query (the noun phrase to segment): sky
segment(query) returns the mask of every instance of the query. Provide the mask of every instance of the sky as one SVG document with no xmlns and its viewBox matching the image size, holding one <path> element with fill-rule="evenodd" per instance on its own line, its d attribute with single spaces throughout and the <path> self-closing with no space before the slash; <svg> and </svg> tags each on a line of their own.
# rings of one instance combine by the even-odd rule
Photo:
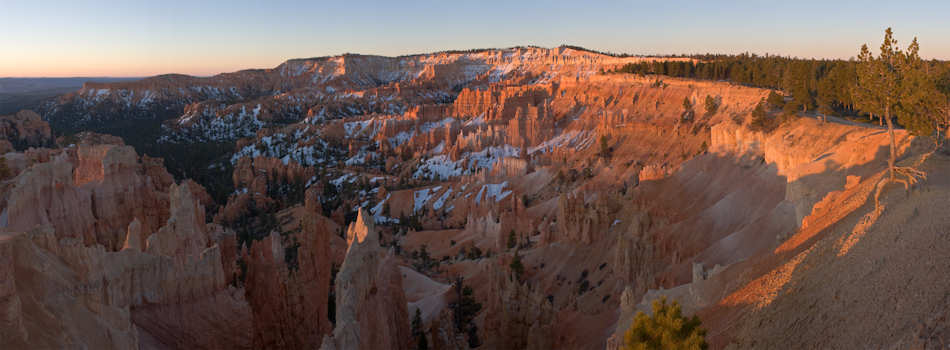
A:
<svg viewBox="0 0 950 350">
<path fill-rule="evenodd" d="M 95 1 L 90 0 L 0 0 L 0 77 L 45 77 L 94 76 L 137 77 L 168 73 L 208 75 L 250 68 L 273 68 L 288 59 L 353 53 L 396 55 L 460 49 L 530 45 L 553 47 L 566 43 L 604 51 L 640 54 L 721 53 L 769 53 L 800 57 L 847 58 L 854 56 L 863 42 L 876 49 L 886 27 L 892 27 L 902 47 L 918 36 L 923 58 L 950 59 L 950 1 L 803 0 L 791 1 L 696 1 L 662 0 L 643 1 L 575 0 L 522 1 L 506 0 L 457 1 L 336 0 L 332 1 L 153 0 Z"/>
</svg>

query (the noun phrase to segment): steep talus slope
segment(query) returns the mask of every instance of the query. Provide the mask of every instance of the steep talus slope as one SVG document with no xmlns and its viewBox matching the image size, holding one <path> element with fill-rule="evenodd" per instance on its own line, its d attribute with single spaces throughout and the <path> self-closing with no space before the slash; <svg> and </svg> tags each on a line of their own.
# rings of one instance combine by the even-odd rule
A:
<svg viewBox="0 0 950 350">
<path fill-rule="evenodd" d="M 792 251 L 796 255 L 774 271 L 781 269 L 778 280 L 768 284 L 757 284 L 755 280 L 700 316 L 723 322 L 720 329 L 729 329 L 712 338 L 716 345 L 731 343 L 730 348 L 789 347 L 834 347 L 941 348 L 950 340 L 947 305 L 950 285 L 946 277 L 950 269 L 947 256 L 950 243 L 947 233 L 950 225 L 946 215 L 948 186 L 947 177 L 938 175 L 950 169 L 950 159 L 945 155 L 938 155 L 925 162 L 920 169 L 934 175 L 907 194 L 901 186 L 889 185 L 882 199 L 883 212 L 876 216 L 873 202 L 869 201 L 832 227 L 811 245 Z M 745 316 L 734 318 L 736 312 L 743 312 Z M 766 260 L 762 265 L 775 267 Z"/>
<path fill-rule="evenodd" d="M 735 266 L 696 285 L 696 294 L 716 288 L 720 301 L 709 304 L 698 314 L 712 326 L 712 345 L 746 348 L 775 347 L 849 347 L 859 344 L 866 347 L 923 348 L 938 348 L 947 341 L 946 309 L 947 285 L 941 276 L 946 274 L 947 222 L 939 211 L 944 200 L 947 182 L 943 176 L 931 177 L 907 193 L 902 187 L 892 185 L 885 188 L 878 207 L 874 205 L 875 186 L 884 174 L 877 173 L 862 181 L 852 180 L 841 190 L 830 193 L 804 221 L 808 224 L 772 252 Z M 919 168 L 933 175 L 946 171 L 947 155 L 938 153 L 927 159 Z M 910 157 L 904 164 L 918 163 L 921 157 Z M 873 323 L 856 322 L 860 319 L 875 319 Z"/>
<path fill-rule="evenodd" d="M 930 244 L 920 254 L 941 269 L 939 246 L 947 241 L 940 234 L 940 215 L 922 216 L 924 223 L 911 224 L 905 229 L 883 226 L 882 220 L 911 223 L 916 217 L 914 194 L 943 186 L 943 181 L 930 181 L 913 190 L 910 198 L 905 198 L 902 187 L 890 186 L 884 192 L 883 214 L 874 211 L 873 195 L 886 167 L 887 135 L 879 130 L 801 120 L 769 134 L 758 134 L 727 123 L 714 126 L 712 153 L 718 157 L 731 154 L 744 167 L 762 167 L 774 190 L 784 192 L 784 198 L 773 196 L 770 205 L 744 209 L 740 203 L 754 204 L 769 197 L 763 189 L 741 201 L 728 200 L 730 213 L 744 213 L 735 217 L 719 212 L 718 218 L 756 218 L 755 212 L 774 207 L 762 223 L 751 221 L 751 225 L 733 232 L 705 249 L 671 276 L 673 289 L 651 291 L 640 301 L 631 299 L 622 306 L 621 321 L 608 347 L 616 347 L 634 312 L 648 310 L 650 301 L 663 295 L 679 300 L 688 313 L 698 312 L 710 332 L 712 345 L 717 348 L 730 344 L 751 348 L 833 346 L 927 343 L 934 340 L 920 340 L 939 333 L 947 285 L 927 279 L 926 295 L 905 297 L 895 291 L 905 289 L 899 280 L 878 277 L 872 282 L 857 283 L 839 278 L 829 271 L 851 276 L 887 276 L 903 270 L 912 280 L 932 275 L 934 268 L 924 271 L 897 261 L 886 265 L 888 257 L 903 254 L 892 251 L 869 252 L 859 264 L 856 260 L 838 261 L 848 256 L 848 247 L 860 245 L 860 237 L 895 235 L 892 230 L 918 233 L 918 244 Z M 905 163 L 912 164 L 932 150 L 899 132 L 898 144 Z M 874 314 L 873 319 L 883 318 L 902 331 L 876 332 L 850 321 L 850 315 Z M 843 291 L 878 299 L 871 303 L 843 304 L 839 299 Z M 912 317 L 900 310 L 884 311 L 879 307 L 885 295 L 916 313 Z M 941 174 L 946 157 L 938 154 L 922 166 L 931 174 Z M 708 193 L 723 185 L 720 181 L 703 182 L 701 191 L 685 189 L 684 193 Z M 802 294 L 798 279 L 811 281 L 818 290 Z M 709 229 L 693 231 L 693 237 L 709 238 Z M 785 297 L 800 303 L 779 309 Z M 746 186 L 755 176 L 745 175 L 738 179 Z M 826 312 L 820 303 L 826 303 L 838 313 Z M 865 333 L 888 334 L 879 338 L 866 337 Z M 876 249 L 889 249 L 882 239 Z M 891 209 L 892 204 L 912 209 Z M 778 236 L 763 236 L 764 231 Z"/>
</svg>

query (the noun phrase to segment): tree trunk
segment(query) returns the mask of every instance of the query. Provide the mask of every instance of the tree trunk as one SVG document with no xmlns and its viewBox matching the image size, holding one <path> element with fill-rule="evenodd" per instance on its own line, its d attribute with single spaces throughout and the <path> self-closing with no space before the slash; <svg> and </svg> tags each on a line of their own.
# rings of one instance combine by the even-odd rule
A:
<svg viewBox="0 0 950 350">
<path fill-rule="evenodd" d="M 947 103 L 947 107 L 945 119 L 946 125 L 946 130 L 944 136 L 944 140 L 945 146 L 949 141 L 950 143 L 950 99 L 948 99 Z"/>
<path fill-rule="evenodd" d="M 950 150 L 950 113 L 949 111 L 947 116 L 946 123 L 946 128 L 942 142 L 942 148 Z M 938 132 L 938 136 L 937 140 L 938 144 L 938 148 L 940 147 L 939 130 Z"/>
<path fill-rule="evenodd" d="M 885 121 L 886 119 L 890 142 L 890 153 L 888 163 L 888 169 L 890 181 L 894 182 L 895 178 L 896 147 L 896 139 L 892 121 L 890 117 L 889 110 L 889 106 L 885 106 L 884 115 L 882 116 Z"/>
</svg>

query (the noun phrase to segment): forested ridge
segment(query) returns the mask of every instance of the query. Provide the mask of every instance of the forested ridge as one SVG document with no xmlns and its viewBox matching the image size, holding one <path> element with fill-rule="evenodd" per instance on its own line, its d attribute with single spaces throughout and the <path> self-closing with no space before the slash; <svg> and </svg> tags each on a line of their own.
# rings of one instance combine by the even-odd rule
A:
<svg viewBox="0 0 950 350">
<path fill-rule="evenodd" d="M 870 117 L 873 111 L 862 110 L 857 89 L 859 78 L 859 60 L 855 58 L 849 60 L 831 59 L 808 59 L 771 55 L 760 55 L 745 53 L 737 55 L 718 55 L 710 54 L 689 56 L 693 61 L 661 61 L 630 63 L 608 73 L 623 73 L 643 75 L 656 75 L 705 80 L 724 81 L 754 87 L 782 90 L 789 99 L 783 107 L 787 111 L 815 112 L 826 115 L 857 117 Z M 950 62 L 934 60 L 923 61 L 923 69 L 938 93 L 932 97 L 935 104 L 950 104 Z M 874 118 L 880 117 L 875 113 Z"/>
</svg>

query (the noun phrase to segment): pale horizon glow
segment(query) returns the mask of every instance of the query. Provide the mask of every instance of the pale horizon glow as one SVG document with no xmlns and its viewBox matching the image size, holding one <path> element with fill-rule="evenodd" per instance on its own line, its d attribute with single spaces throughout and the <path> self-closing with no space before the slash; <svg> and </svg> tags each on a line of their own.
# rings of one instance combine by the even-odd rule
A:
<svg viewBox="0 0 950 350">
<path fill-rule="evenodd" d="M 0 77 L 140 77 L 172 73 L 206 76 L 245 69 L 274 67 L 289 59 L 355 53 L 391 56 L 448 50 L 533 45 L 552 48 L 566 43 L 600 51 L 635 54 L 752 53 L 803 57 L 847 59 L 856 55 L 861 44 L 867 43 L 873 50 L 881 43 L 885 27 L 893 27 L 901 48 L 918 36 L 923 58 L 950 59 L 950 27 L 945 18 L 950 11 L 950 1 L 801 1 L 793 2 L 732 1 L 727 3 L 707 1 L 514 1 L 494 0 L 461 3 L 440 1 L 368 1 L 360 2 L 215 0 L 199 1 L 95 1 L 3 0 L 0 16 Z"/>
</svg>

